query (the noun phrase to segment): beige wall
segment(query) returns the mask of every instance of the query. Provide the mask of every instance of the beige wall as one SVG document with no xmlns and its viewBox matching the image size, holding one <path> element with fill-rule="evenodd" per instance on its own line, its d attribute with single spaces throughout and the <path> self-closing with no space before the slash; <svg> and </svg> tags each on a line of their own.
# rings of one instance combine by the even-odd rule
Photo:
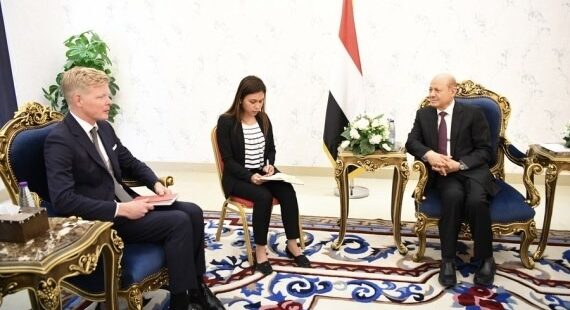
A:
<svg viewBox="0 0 570 310">
<path fill-rule="evenodd" d="M 125 144 L 139 157 L 148 161 L 209 164 L 213 162 L 208 133 L 219 115 L 229 106 L 240 78 L 249 74 L 260 75 L 268 85 L 267 109 L 275 126 L 279 165 L 328 168 L 329 163 L 322 151 L 321 142 L 332 58 L 329 52 L 338 37 L 341 0 L 289 1 L 220 0 L 214 1 L 124 1 L 102 0 L 96 2 L 81 0 L 1 0 L 19 103 L 31 100 L 44 102 L 41 88 L 51 84 L 64 63 L 64 40 L 72 35 L 92 28 L 109 44 L 115 72 L 121 91 L 116 100 L 122 108 L 116 127 Z M 411 126 L 418 102 L 425 94 L 430 77 L 440 71 L 450 71 L 460 79 L 473 79 L 509 98 L 513 109 L 508 133 L 511 140 L 522 148 L 531 143 L 560 141 L 564 125 L 570 117 L 570 5 L 564 0 L 538 1 L 488 0 L 475 3 L 462 1 L 389 1 L 355 0 L 354 5 L 363 71 L 368 112 L 387 113 L 396 117 L 397 140 L 404 140 Z M 509 166 L 508 171 L 519 171 Z"/>
</svg>

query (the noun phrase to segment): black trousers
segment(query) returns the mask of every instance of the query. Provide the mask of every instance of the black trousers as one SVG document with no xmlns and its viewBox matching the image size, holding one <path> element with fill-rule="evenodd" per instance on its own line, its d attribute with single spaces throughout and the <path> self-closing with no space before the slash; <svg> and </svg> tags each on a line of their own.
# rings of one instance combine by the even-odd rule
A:
<svg viewBox="0 0 570 310">
<path fill-rule="evenodd" d="M 255 244 L 262 245 L 267 245 L 267 236 L 271 217 L 273 196 L 280 201 L 281 215 L 285 232 L 287 239 L 296 239 L 300 237 L 299 226 L 299 209 L 296 194 L 293 186 L 289 183 L 278 181 L 272 181 L 266 182 L 261 185 L 257 185 L 240 180 L 235 185 L 232 191 L 231 195 L 241 197 L 253 201 L 254 204 L 252 221 L 254 238 Z"/>
<path fill-rule="evenodd" d="M 483 259 L 492 257 L 492 239 L 491 222 L 489 206 L 489 196 L 481 184 L 457 173 L 453 173 L 446 176 L 437 176 L 436 183 L 437 188 L 440 194 L 442 204 L 441 215 L 439 222 L 439 232 L 441 247 L 442 258 L 447 259 L 454 259 L 456 255 L 456 245 L 461 224 L 464 218 L 470 226 L 474 242 L 474 257 L 478 259 Z"/>
<path fill-rule="evenodd" d="M 193 203 L 176 201 L 172 206 L 159 206 L 138 220 L 129 220 L 125 218 L 116 218 L 114 227 L 125 243 L 138 243 L 142 242 L 161 243 L 164 247 L 168 271 L 170 291 L 175 294 L 185 292 L 190 289 L 199 289 L 198 279 L 205 273 L 204 232 L 204 226 L 203 213 L 200 207 Z"/>
</svg>

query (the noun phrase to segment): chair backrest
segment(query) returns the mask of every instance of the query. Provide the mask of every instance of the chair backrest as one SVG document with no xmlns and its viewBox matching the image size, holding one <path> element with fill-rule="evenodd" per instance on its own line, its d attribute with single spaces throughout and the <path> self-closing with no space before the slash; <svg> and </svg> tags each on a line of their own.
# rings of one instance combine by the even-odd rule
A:
<svg viewBox="0 0 570 310">
<path fill-rule="evenodd" d="M 217 141 L 217 135 L 216 131 L 217 127 L 216 126 L 212 129 L 211 134 L 211 142 L 214 154 L 215 162 L 216 167 L 222 192 L 223 192 L 222 180 L 222 176 L 224 167 L 223 159 L 222 161 L 221 155 Z"/>
<path fill-rule="evenodd" d="M 458 84 L 458 90 L 455 98 L 456 102 L 475 105 L 482 110 L 489 124 L 491 137 L 492 148 L 495 155 L 490 165 L 492 174 L 498 178 L 504 180 L 505 176 L 504 167 L 504 156 L 505 152 L 501 145 L 507 140 L 505 135 L 506 129 L 510 115 L 510 104 L 506 98 L 470 80 L 466 80 Z M 423 107 L 429 105 L 429 101 L 427 97 L 422 102 L 420 106 Z"/>
<path fill-rule="evenodd" d="M 50 108 L 34 102 L 29 102 L 20 108 L 12 119 L 7 122 L 0 130 L 0 174 L 13 204 L 17 204 L 18 196 L 18 182 L 27 181 L 30 190 L 38 194 L 41 200 L 42 207 L 46 207 L 49 215 L 54 215 L 50 202 L 44 159 L 44 141 L 56 124 L 63 119 L 63 114 L 54 111 Z"/>
</svg>

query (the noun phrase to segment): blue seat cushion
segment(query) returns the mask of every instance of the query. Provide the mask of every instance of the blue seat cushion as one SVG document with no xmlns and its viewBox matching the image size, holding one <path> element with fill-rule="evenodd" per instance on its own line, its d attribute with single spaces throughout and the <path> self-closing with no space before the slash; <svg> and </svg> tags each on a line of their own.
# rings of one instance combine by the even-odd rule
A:
<svg viewBox="0 0 570 310">
<path fill-rule="evenodd" d="M 535 217 L 535 210 L 525 202 L 525 197 L 514 188 L 508 184 L 501 180 L 495 180 L 495 183 L 499 186 L 500 190 L 491 200 L 490 207 L 491 219 L 492 223 L 505 224 L 516 222 L 525 222 Z M 419 212 L 423 213 L 431 218 L 441 218 L 441 199 L 437 190 L 432 188 L 427 191 L 426 198 L 419 206 Z"/>
<path fill-rule="evenodd" d="M 134 283 L 139 283 L 148 276 L 158 273 L 164 267 L 166 262 L 163 247 L 157 244 L 151 243 L 133 243 L 131 244 L 125 244 L 123 255 L 121 262 L 122 270 L 122 274 L 119 285 L 119 289 L 125 290 Z M 104 293 L 104 284 L 103 261 L 100 257 L 96 270 L 91 275 L 82 275 L 67 279 L 68 282 L 84 290 L 95 293 Z"/>
</svg>

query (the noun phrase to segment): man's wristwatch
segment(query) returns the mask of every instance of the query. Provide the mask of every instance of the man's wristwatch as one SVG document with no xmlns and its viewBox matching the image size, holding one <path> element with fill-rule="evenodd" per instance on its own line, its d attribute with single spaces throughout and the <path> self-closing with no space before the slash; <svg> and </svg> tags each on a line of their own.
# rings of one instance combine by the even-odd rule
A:
<svg viewBox="0 0 570 310">
<path fill-rule="evenodd" d="M 464 171 L 465 169 L 466 171 L 468 167 L 462 162 L 460 160 L 459 165 L 459 170 Z"/>
</svg>

